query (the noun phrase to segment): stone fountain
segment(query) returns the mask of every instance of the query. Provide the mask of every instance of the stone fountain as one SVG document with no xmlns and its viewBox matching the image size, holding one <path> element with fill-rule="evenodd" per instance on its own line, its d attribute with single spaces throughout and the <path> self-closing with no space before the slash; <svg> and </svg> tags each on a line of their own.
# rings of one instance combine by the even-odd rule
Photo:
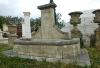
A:
<svg viewBox="0 0 100 68">
<path fill-rule="evenodd" d="M 38 31 L 34 33 L 31 39 L 23 38 L 24 39 L 20 38 L 22 39 L 17 39 L 14 41 L 15 45 L 14 46 L 13 51 L 16 52 L 18 57 L 27 58 L 40 60 L 45 59 L 48 61 L 57 61 L 59 60 L 66 63 L 69 63 L 77 60 L 80 57 L 78 57 L 80 53 L 80 42 L 79 38 L 70 38 L 68 34 L 68 33 L 63 32 L 55 26 L 55 8 L 57 5 L 53 2 L 48 3 L 50 4 L 46 4 L 44 5 L 38 6 L 38 9 L 41 10 L 41 26 Z M 29 23 L 28 21 L 27 23 Z"/>
</svg>

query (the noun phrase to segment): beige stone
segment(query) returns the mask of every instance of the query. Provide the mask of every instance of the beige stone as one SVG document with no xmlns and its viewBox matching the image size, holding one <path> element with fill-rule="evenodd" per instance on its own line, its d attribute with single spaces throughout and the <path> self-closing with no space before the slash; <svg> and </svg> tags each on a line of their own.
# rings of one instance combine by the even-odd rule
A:
<svg viewBox="0 0 100 68">
<path fill-rule="evenodd" d="M 59 58 L 59 60 L 64 59 L 62 58 L 67 59 L 70 61 L 70 58 L 67 57 L 72 57 L 77 56 L 80 52 L 80 45 L 79 40 L 80 42 L 79 38 L 72 38 L 74 39 L 69 38 L 68 33 L 63 32 L 58 29 L 55 25 L 54 9 L 57 6 L 53 3 L 51 3 L 49 4 L 43 5 L 38 7 L 41 11 L 41 26 L 39 30 L 35 33 L 34 32 L 32 40 L 25 40 L 21 39 L 15 40 L 15 45 L 13 50 L 17 52 L 19 57 L 24 56 L 22 55 L 34 57 L 39 59 L 44 58 L 48 60 L 50 59 L 48 58 L 52 59 L 56 59 Z"/>
<path fill-rule="evenodd" d="M 38 32 L 37 32 L 33 35 L 33 39 L 68 39 L 68 33 L 63 32 L 55 26 L 55 22 L 54 13 L 54 8 L 48 8 L 50 9 L 41 10 L 41 26 Z"/>
</svg>

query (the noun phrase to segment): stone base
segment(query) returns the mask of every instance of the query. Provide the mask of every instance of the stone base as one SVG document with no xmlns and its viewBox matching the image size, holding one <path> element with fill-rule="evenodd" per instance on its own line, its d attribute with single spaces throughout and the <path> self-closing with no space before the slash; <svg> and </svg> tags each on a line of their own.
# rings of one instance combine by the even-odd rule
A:
<svg viewBox="0 0 100 68">
<path fill-rule="evenodd" d="M 53 58 L 49 57 L 39 57 L 30 55 L 20 54 L 20 55 L 16 52 L 12 50 L 4 51 L 3 54 L 9 57 L 17 57 L 29 59 L 36 59 L 37 61 L 41 61 L 45 60 L 49 62 L 55 62 L 59 61 L 67 64 L 70 63 L 75 63 L 82 66 L 86 66 L 84 65 L 90 66 L 91 65 L 90 62 L 89 56 L 87 50 L 85 49 L 81 49 L 80 54 L 79 54 L 76 56 L 71 56 L 68 58 L 69 57 L 65 58 L 57 57 L 58 58 L 51 57 Z"/>
<path fill-rule="evenodd" d="M 50 62 L 58 61 L 60 60 L 62 62 L 66 63 L 70 63 L 74 62 L 79 61 L 80 55 L 80 51 L 81 53 L 80 48 L 80 44 L 79 40 L 80 42 L 79 38 L 74 38 L 76 39 L 65 40 L 57 39 L 59 40 L 54 39 L 50 39 L 48 40 L 44 39 L 44 40 L 39 39 L 27 41 L 28 40 L 20 40 L 20 39 L 13 41 L 15 42 L 14 45 L 15 43 L 13 50 L 16 54 L 17 52 L 17 56 L 23 58 L 38 59 L 36 60 L 43 61 L 41 60 L 45 59 Z"/>
<path fill-rule="evenodd" d="M 61 58 L 65 59 L 76 56 L 79 54 L 80 54 L 80 45 L 78 37 L 77 39 L 65 40 L 55 40 L 57 39 L 53 40 L 55 39 L 47 40 L 43 40 L 39 39 L 41 40 L 38 39 L 29 41 L 25 40 L 20 40 L 20 39 L 15 41 L 15 44 L 13 50 L 19 54 L 17 55 L 26 55 L 39 57 L 52 58 Z"/>
<path fill-rule="evenodd" d="M 99 27 L 95 30 L 96 40 L 96 45 L 95 43 L 96 47 L 100 47 L 100 24 Z"/>
</svg>

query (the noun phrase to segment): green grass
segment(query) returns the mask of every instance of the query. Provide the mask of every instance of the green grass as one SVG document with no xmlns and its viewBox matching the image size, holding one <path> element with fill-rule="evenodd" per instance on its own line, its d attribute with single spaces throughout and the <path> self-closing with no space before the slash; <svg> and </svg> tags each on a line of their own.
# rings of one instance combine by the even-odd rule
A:
<svg viewBox="0 0 100 68">
<path fill-rule="evenodd" d="M 3 51 L 8 50 L 13 48 L 10 46 L 7 45 L 9 44 L 4 44 L 0 43 L 0 53 Z"/>
<path fill-rule="evenodd" d="M 0 44 L 0 68 L 89 68 L 87 66 L 83 67 L 79 66 L 75 64 L 65 64 L 58 61 L 59 62 L 53 62 L 55 63 L 51 62 L 48 62 L 44 60 L 42 61 L 32 60 L 28 59 L 24 59 L 16 57 L 11 57 L 13 58 L 9 57 L 6 57 L 6 56 L 2 54 L 2 50 L 3 51 L 7 50 L 12 49 L 12 48 L 5 44 Z M 92 66 L 91 68 L 100 68 L 100 61 L 99 63 L 100 59 L 100 49 L 92 48 L 88 48 L 89 52 L 91 58 Z"/>
<path fill-rule="evenodd" d="M 100 68 L 100 48 L 87 48 L 87 50 L 88 50 L 91 61 L 92 66 L 90 67 L 93 68 Z"/>
</svg>

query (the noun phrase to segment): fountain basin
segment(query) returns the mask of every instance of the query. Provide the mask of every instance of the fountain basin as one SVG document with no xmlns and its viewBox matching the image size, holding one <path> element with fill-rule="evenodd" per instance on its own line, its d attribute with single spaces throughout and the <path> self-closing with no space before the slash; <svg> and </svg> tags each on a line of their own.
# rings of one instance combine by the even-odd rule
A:
<svg viewBox="0 0 100 68">
<path fill-rule="evenodd" d="M 46 40 L 48 39 L 40 40 L 42 39 L 27 40 L 18 39 L 14 41 L 15 47 L 14 45 L 13 51 L 15 51 L 18 55 L 18 57 L 27 58 L 25 57 L 33 59 L 37 59 L 37 56 L 39 60 L 44 58 L 48 60 L 48 59 L 53 58 L 52 62 L 55 58 L 56 61 L 56 59 L 70 61 L 78 59 L 74 57 L 77 57 L 80 53 L 80 45 L 79 40 L 80 42 L 79 38 L 73 38 L 75 39 L 66 40 L 56 39 L 58 40 L 54 39 L 50 39 Z M 40 58 L 41 57 L 43 58 Z"/>
</svg>

